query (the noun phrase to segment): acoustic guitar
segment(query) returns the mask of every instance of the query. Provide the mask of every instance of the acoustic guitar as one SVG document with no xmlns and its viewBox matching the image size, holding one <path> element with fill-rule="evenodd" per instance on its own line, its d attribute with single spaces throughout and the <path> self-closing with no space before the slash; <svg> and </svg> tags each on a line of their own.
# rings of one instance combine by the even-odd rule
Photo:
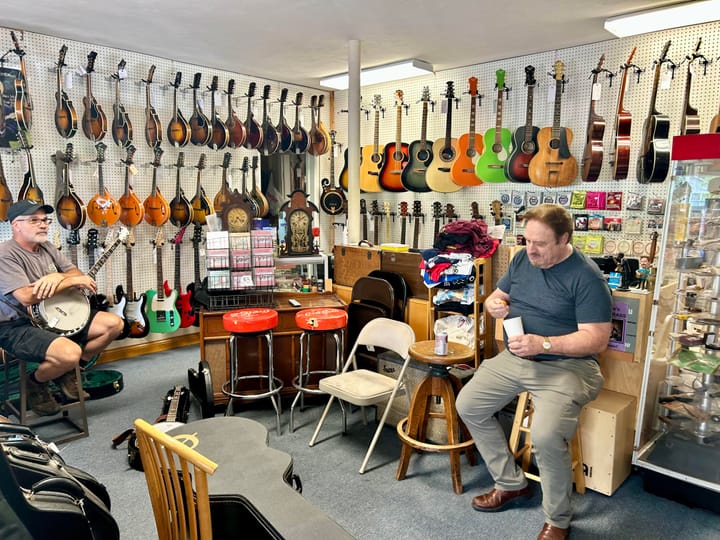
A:
<svg viewBox="0 0 720 540">
<path fill-rule="evenodd" d="M 517 128 L 513 135 L 512 148 L 509 156 L 505 163 L 505 174 L 511 182 L 517 182 L 526 183 L 530 182 L 528 171 L 529 163 L 538 151 L 537 136 L 539 128 L 533 125 L 534 90 L 536 85 L 535 72 L 535 66 L 527 65 L 525 69 L 527 92 L 526 119 L 525 125 Z"/>
<path fill-rule="evenodd" d="M 92 93 L 92 74 L 94 70 L 94 65 L 97 54 L 94 50 L 88 54 L 88 61 L 85 69 L 86 73 L 86 94 L 83 99 L 84 109 L 82 120 L 82 126 L 83 132 L 88 139 L 95 143 L 101 140 L 105 137 L 107 130 L 107 118 L 104 112 Z"/>
<path fill-rule="evenodd" d="M 228 145 L 232 148 L 239 148 L 243 146 L 246 138 L 246 129 L 244 124 L 238 117 L 233 107 L 233 98 L 235 82 L 235 79 L 230 79 L 228 83 L 227 93 L 228 103 L 228 117 L 225 123 L 229 133 L 229 138 Z"/>
<path fill-rule="evenodd" d="M 24 176 L 22 184 L 18 194 L 18 201 L 27 199 L 35 202 L 39 204 L 44 204 L 44 195 L 36 180 L 35 172 L 31 153 L 30 151 L 32 147 L 29 144 L 23 130 L 18 130 L 17 137 L 21 147 L 25 152 L 27 160 L 27 171 Z"/>
<path fill-rule="evenodd" d="M 170 83 L 173 88 L 173 115 L 167 125 L 167 139 L 169 143 L 176 147 L 185 147 L 190 140 L 191 134 L 190 124 L 184 117 L 178 106 L 177 99 L 177 93 L 182 81 L 182 72 L 178 71 L 175 77 L 174 82 Z"/>
<path fill-rule="evenodd" d="M 694 61 L 701 56 L 698 52 L 703 38 L 699 38 L 693 53 L 685 58 L 688 60 L 688 65 L 684 98 L 684 106 L 681 121 L 681 135 L 700 134 L 700 118 L 698 114 L 698 109 L 693 107 L 690 103 L 690 99 L 692 82 L 694 77 L 695 69 Z"/>
<path fill-rule="evenodd" d="M 430 191 L 426 181 L 426 174 L 428 165 L 432 162 L 433 157 L 432 142 L 427 140 L 427 126 L 428 106 L 430 102 L 430 91 L 428 86 L 424 86 L 421 99 L 422 105 L 422 112 L 421 135 L 420 139 L 410 143 L 408 150 L 409 158 L 407 165 L 403 169 L 401 177 L 402 183 L 406 190 L 417 192 L 426 192 Z"/>
<path fill-rule="evenodd" d="M 229 139 L 229 132 L 226 126 L 220 118 L 216 108 L 216 101 L 215 97 L 218 90 L 218 76 L 214 76 L 208 89 L 211 94 L 211 119 L 212 123 L 211 136 L 208 146 L 213 149 L 218 150 L 224 149 L 228 145 Z"/>
<path fill-rule="evenodd" d="M 110 193 L 104 184 L 103 165 L 105 158 L 106 145 L 102 142 L 96 143 L 98 183 L 99 182 L 98 192 L 92 197 L 87 206 L 87 213 L 92 222 L 101 227 L 109 227 L 115 224 L 120 217 L 121 211 L 121 207 L 119 203 Z"/>
<path fill-rule="evenodd" d="M 287 122 L 284 112 L 284 107 L 287 100 L 288 90 L 287 88 L 282 88 L 279 100 L 280 105 L 278 125 L 276 127 L 279 137 L 279 146 L 278 151 L 282 152 L 286 152 L 291 149 L 293 138 L 292 130 Z"/>
<path fill-rule="evenodd" d="M 306 152 L 309 144 L 309 137 L 307 132 L 302 125 L 300 121 L 300 115 L 299 110 L 302 105 L 303 99 L 303 92 L 298 92 L 294 101 L 295 113 L 295 123 L 292 132 L 293 140 L 290 149 L 290 151 L 296 154 L 301 154 Z"/>
<path fill-rule="evenodd" d="M 572 131 L 568 128 L 560 126 L 561 114 L 561 99 L 564 76 L 564 64 L 559 60 L 554 63 L 555 94 L 553 126 L 542 128 L 538 134 L 538 143 L 539 151 L 531 160 L 529 166 L 529 175 L 532 183 L 545 187 L 556 187 L 567 186 L 575 180 L 578 170 L 577 162 L 570 152 L 570 146 L 573 136 Z"/>
<path fill-rule="evenodd" d="M 671 43 L 669 39 L 664 46 L 660 59 L 656 61 L 653 85 L 650 102 L 649 113 L 643 125 L 642 143 L 640 149 L 636 168 L 638 181 L 642 184 L 663 182 L 667 175 L 670 163 L 670 152 L 669 135 L 670 121 L 667 115 L 659 113 L 656 104 L 661 72 Z"/>
<path fill-rule="evenodd" d="M 26 67 L 24 58 L 26 53 L 20 46 L 14 31 L 11 31 L 10 34 L 15 47 L 13 51 L 19 58 L 21 78 L 15 79 L 14 83 L 15 89 L 15 95 L 14 108 L 15 116 L 19 129 L 29 131 L 32 126 L 32 119 L 33 104 L 28 85 Z"/>
<path fill-rule="evenodd" d="M 213 213 L 212 203 L 207 196 L 201 182 L 201 175 L 206 163 L 206 157 L 205 153 L 201 153 L 197 166 L 196 165 L 197 171 L 196 190 L 195 194 L 191 200 L 192 210 L 192 222 L 197 225 L 204 225 L 206 222 L 206 218 L 208 215 Z"/>
<path fill-rule="evenodd" d="M 227 174 L 230 165 L 231 157 L 231 153 L 226 151 L 222 165 L 222 177 L 220 190 L 218 191 L 213 200 L 213 205 L 215 212 L 219 214 L 222 213 L 226 205 L 230 202 L 231 196 L 231 191 L 228 183 Z"/>
<path fill-rule="evenodd" d="M 256 84 L 255 82 L 250 82 L 247 94 L 248 105 L 247 103 L 247 114 L 245 122 L 246 134 L 246 139 L 244 144 L 245 148 L 252 149 L 256 149 L 260 148 L 263 142 L 263 132 L 259 123 L 255 120 L 252 108 L 252 102 L 255 94 Z"/>
<path fill-rule="evenodd" d="M 618 102 L 615 123 L 615 136 L 614 151 L 612 163 L 613 167 L 613 179 L 618 180 L 626 179 L 630 163 L 632 115 L 624 106 L 624 99 L 628 75 L 633 58 L 638 47 L 633 48 L 624 66 L 622 79 L 618 96 Z"/>
<path fill-rule="evenodd" d="M 187 226 L 183 226 L 176 234 L 172 241 L 174 252 L 174 290 L 176 294 L 176 301 L 175 306 L 180 316 L 180 328 L 186 328 L 194 324 L 197 316 L 192 307 L 190 301 L 191 293 L 183 293 L 181 281 L 181 247 L 184 234 Z M 166 280 L 163 285 L 166 298 L 172 294 L 173 289 Z"/>
<path fill-rule="evenodd" d="M 481 138 L 477 136 L 475 129 L 476 113 L 476 107 L 478 99 L 477 78 L 473 76 L 469 78 L 470 112 L 469 132 L 463 135 L 457 140 L 458 156 L 452 164 L 450 174 L 453 181 L 457 184 L 463 186 L 474 186 L 481 185 L 482 181 L 478 177 L 475 172 L 476 165 L 483 151 L 483 143 Z"/>
<path fill-rule="evenodd" d="M 596 88 L 599 88 L 598 82 L 598 76 L 602 71 L 602 67 L 606 56 L 602 53 L 597 66 L 592 72 L 591 96 L 588 121 L 586 133 L 586 143 L 584 149 L 582 160 L 582 169 L 581 176 L 583 181 L 590 182 L 597 181 L 602 167 L 604 149 L 603 148 L 603 139 L 605 128 L 605 120 L 596 112 L 595 108 L 596 102 L 599 98 L 599 89 L 596 93 Z"/>
<path fill-rule="evenodd" d="M 193 113 L 189 120 L 191 133 L 190 140 L 193 145 L 199 146 L 203 146 L 207 145 L 211 138 L 212 134 L 211 129 L 212 129 L 210 121 L 204 113 L 199 105 L 197 93 L 200 86 L 201 77 L 202 73 L 195 73 L 191 87 L 193 90 Z"/>
<path fill-rule="evenodd" d="M 176 164 L 176 185 L 175 196 L 170 203 L 170 220 L 173 225 L 177 227 L 184 227 L 192 223 L 193 209 L 189 200 L 187 199 L 181 186 L 181 172 L 184 165 L 184 152 L 178 152 L 178 158 Z"/>
<path fill-rule="evenodd" d="M 77 131 L 77 114 L 72 102 L 63 88 L 62 71 L 65 66 L 65 58 L 67 50 L 67 46 L 63 45 L 60 50 L 56 70 L 56 83 L 57 87 L 56 94 L 56 106 L 54 118 L 56 129 L 62 138 L 72 138 Z"/>
<path fill-rule="evenodd" d="M 280 137 L 278 132 L 274 125 L 270 121 L 268 113 L 268 102 L 271 86 L 265 84 L 262 97 L 263 103 L 263 112 L 262 127 L 263 137 L 262 144 L 260 148 L 263 155 L 267 156 L 275 153 L 278 151 L 280 143 Z"/>
<path fill-rule="evenodd" d="M 82 201 L 75 192 L 70 180 L 70 165 L 74 160 L 73 144 L 68 142 L 65 153 L 58 151 L 53 157 L 57 168 L 61 171 L 62 183 L 63 189 L 55 204 L 55 211 L 59 225 L 67 230 L 77 230 L 82 228 L 86 220 L 86 210 Z"/>
<path fill-rule="evenodd" d="M 159 116 L 151 102 L 151 96 L 150 87 L 153 82 L 153 78 L 156 67 L 154 64 L 150 66 L 147 77 L 143 82 L 145 83 L 146 102 L 145 109 L 145 136 L 147 144 L 152 148 L 156 148 L 162 143 L 163 131 Z"/>
<path fill-rule="evenodd" d="M 436 140 L 433 144 L 433 161 L 429 164 L 426 174 L 426 181 L 430 189 L 435 192 L 444 193 L 454 192 L 460 190 L 462 186 L 453 182 L 450 173 L 452 165 L 458 155 L 457 140 L 452 137 L 452 112 L 455 98 L 453 81 L 447 81 L 445 94 L 447 111 L 446 114 L 446 122 L 445 137 Z"/>
<path fill-rule="evenodd" d="M 126 159 L 124 160 L 125 168 L 125 185 L 123 194 L 118 201 L 121 209 L 120 218 L 121 223 L 129 227 L 133 227 L 139 224 L 143 220 L 145 209 L 130 183 L 130 174 L 136 172 L 133 159 L 136 151 L 135 147 L 131 144 L 126 150 Z"/>
<path fill-rule="evenodd" d="M 396 103 L 396 131 L 395 142 L 385 145 L 383 152 L 383 163 L 379 177 L 381 186 L 384 191 L 395 192 L 404 192 L 406 190 L 402 183 L 402 172 L 409 160 L 409 145 L 402 142 L 402 114 L 404 105 L 403 100 L 404 95 L 402 90 L 395 91 Z"/>
<path fill-rule="evenodd" d="M 8 217 L 8 211 L 13 202 L 13 197 L 7 183 L 2 162 L 2 157 L 0 154 L 0 221 L 7 221 Z"/>
<path fill-rule="evenodd" d="M 497 90 L 496 107 L 496 119 L 495 128 L 488 129 L 484 135 L 484 150 L 477 162 L 475 170 L 477 176 L 482 182 L 498 183 L 507 181 L 504 169 L 505 162 L 509 154 L 512 135 L 509 129 L 502 127 L 503 95 L 506 89 L 505 84 L 505 72 L 502 68 L 496 71 L 496 86 Z"/>
<path fill-rule="evenodd" d="M 112 136 L 115 143 L 122 148 L 126 148 L 132 143 L 133 135 L 133 130 L 129 115 L 124 106 L 120 100 L 120 82 L 126 75 L 125 69 L 126 63 L 123 58 L 118 65 L 118 69 L 116 73 L 111 76 L 115 82 L 115 102 L 113 106 L 114 115 L 112 125 Z"/>
<path fill-rule="evenodd" d="M 373 144 L 363 146 L 361 150 L 360 181 L 360 189 L 364 192 L 381 192 L 382 190 L 379 179 L 379 172 L 383 164 L 383 157 L 384 145 L 379 145 L 379 121 L 382 108 L 380 95 L 376 94 L 373 99 L 374 119 L 374 129 Z"/>
<path fill-rule="evenodd" d="M 256 174 L 258 167 L 258 156 L 253 156 L 251 168 L 252 168 L 252 185 L 250 195 L 255 204 L 257 211 L 257 217 L 265 217 L 269 213 L 270 207 L 269 203 L 267 199 L 260 188 L 259 183 L 257 180 Z M 243 191 L 245 188 L 244 183 L 243 185 Z"/>
<path fill-rule="evenodd" d="M 177 291 L 173 290 L 168 296 L 164 295 L 163 282 L 163 268 L 162 247 L 165 242 L 164 234 L 162 227 L 158 227 L 155 238 L 152 242 L 156 251 L 156 256 L 157 286 L 155 290 L 149 289 L 146 293 L 147 300 L 146 309 L 147 318 L 149 322 L 150 332 L 165 333 L 175 332 L 180 326 L 180 315 L 175 305 L 177 297 Z"/>
<path fill-rule="evenodd" d="M 170 216 L 170 209 L 169 204 L 161 192 L 157 184 L 157 173 L 161 163 L 161 158 L 164 152 L 160 146 L 154 147 L 153 174 L 151 192 L 143 203 L 145 213 L 144 218 L 147 223 L 155 227 L 160 227 L 166 223 Z"/>
<path fill-rule="evenodd" d="M 344 192 L 334 183 L 335 173 L 335 162 L 334 158 L 336 142 L 335 141 L 335 129 L 330 132 L 331 143 L 330 154 L 330 178 L 325 178 L 321 180 L 322 190 L 320 197 L 320 207 L 326 213 L 334 216 L 346 211 L 347 203 Z M 331 229 L 334 233 L 334 228 L 331 224 Z M 332 242 L 330 245 L 334 245 Z"/>
</svg>

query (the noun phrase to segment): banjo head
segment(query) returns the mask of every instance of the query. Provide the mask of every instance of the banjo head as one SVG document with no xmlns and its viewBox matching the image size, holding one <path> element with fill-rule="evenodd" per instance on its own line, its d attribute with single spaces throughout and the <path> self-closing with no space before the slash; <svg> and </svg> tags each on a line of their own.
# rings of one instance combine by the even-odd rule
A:
<svg viewBox="0 0 720 540">
<path fill-rule="evenodd" d="M 79 332 L 86 324 L 90 316 L 91 311 L 89 299 L 82 291 L 76 288 L 69 288 L 49 298 L 31 306 L 31 319 L 36 326 L 54 332 L 63 336 L 70 336 Z"/>
</svg>

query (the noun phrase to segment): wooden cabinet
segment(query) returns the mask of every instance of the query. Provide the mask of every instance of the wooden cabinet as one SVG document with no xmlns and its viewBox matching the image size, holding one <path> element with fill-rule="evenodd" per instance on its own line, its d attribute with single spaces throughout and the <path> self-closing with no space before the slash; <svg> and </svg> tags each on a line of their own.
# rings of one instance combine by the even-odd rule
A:
<svg viewBox="0 0 720 540">
<path fill-rule="evenodd" d="M 274 297 L 279 319 L 277 328 L 273 330 L 273 349 L 275 375 L 283 381 L 284 385 L 281 395 L 290 396 L 296 393 L 291 381 L 298 373 L 299 352 L 298 338 L 301 332 L 295 325 L 295 314 L 302 309 L 326 307 L 346 309 L 346 303 L 331 292 L 325 293 L 276 293 Z M 200 350 L 201 360 L 207 361 L 211 370 L 214 403 L 223 403 L 228 400 L 222 392 L 222 384 L 229 379 L 229 352 L 228 343 L 229 333 L 224 329 L 222 317 L 226 311 L 214 311 L 202 310 L 200 314 Z M 239 365 L 238 374 L 266 373 L 266 347 L 264 337 L 239 339 Z M 311 348 L 314 363 L 334 366 L 334 342 L 328 335 L 323 342 L 323 335 L 314 336 Z M 293 307 L 287 302 L 292 297 L 301 303 L 301 307 Z"/>
</svg>

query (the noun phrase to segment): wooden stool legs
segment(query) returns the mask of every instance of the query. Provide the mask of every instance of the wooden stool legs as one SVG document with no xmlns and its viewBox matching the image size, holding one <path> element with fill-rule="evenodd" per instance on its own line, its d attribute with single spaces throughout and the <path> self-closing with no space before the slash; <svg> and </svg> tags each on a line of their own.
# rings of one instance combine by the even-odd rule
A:
<svg viewBox="0 0 720 540">
<path fill-rule="evenodd" d="M 530 432 L 534 410 L 529 392 L 522 392 L 518 397 L 518 402 L 509 441 L 509 447 L 516 460 L 520 460 L 520 465 L 526 477 L 536 481 L 540 480 L 539 475 L 529 472 L 532 458 L 532 444 Z M 585 494 L 585 479 L 583 467 L 582 450 L 580 435 L 580 426 L 578 425 L 574 437 L 568 442 L 572 466 L 574 483 L 577 493 Z"/>
</svg>

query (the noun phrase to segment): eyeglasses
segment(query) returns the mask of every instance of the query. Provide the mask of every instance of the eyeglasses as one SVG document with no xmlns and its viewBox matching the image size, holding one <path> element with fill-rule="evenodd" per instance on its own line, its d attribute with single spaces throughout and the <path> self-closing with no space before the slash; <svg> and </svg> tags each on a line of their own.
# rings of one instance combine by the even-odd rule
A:
<svg viewBox="0 0 720 540">
<path fill-rule="evenodd" d="M 33 226 L 37 226 L 41 224 L 49 225 L 53 223 L 53 219 L 48 217 L 43 218 L 35 217 L 31 217 L 27 219 L 19 219 L 15 221 L 23 221 L 28 223 Z"/>
</svg>

